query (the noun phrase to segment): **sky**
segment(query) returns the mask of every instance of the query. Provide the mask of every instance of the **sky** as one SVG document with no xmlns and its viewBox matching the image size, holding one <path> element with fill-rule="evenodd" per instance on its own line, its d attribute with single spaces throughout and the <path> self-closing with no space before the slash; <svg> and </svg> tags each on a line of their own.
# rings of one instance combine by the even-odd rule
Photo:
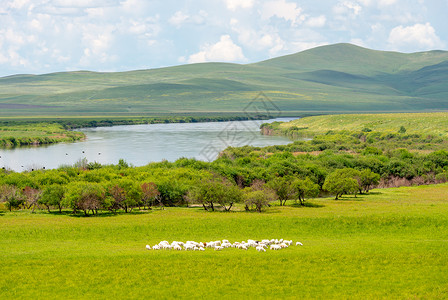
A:
<svg viewBox="0 0 448 300">
<path fill-rule="evenodd" d="M 214 61 L 240 63 L 251 63 L 301 51 L 323 45 L 345 42 L 377 50 L 389 50 L 409 53 L 430 50 L 446 50 L 448 46 L 448 0 L 237 0 L 57 0 L 0 0 L 0 76 L 19 74 L 37 74 L 66 71 L 85 70 L 108 72 L 156 68 L 184 64 Z"/>
</svg>

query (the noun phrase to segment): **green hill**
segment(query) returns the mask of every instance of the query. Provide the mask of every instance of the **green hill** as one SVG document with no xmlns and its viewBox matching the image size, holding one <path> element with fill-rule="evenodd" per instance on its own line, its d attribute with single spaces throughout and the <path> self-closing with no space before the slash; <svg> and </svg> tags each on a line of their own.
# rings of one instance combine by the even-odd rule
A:
<svg viewBox="0 0 448 300">
<path fill-rule="evenodd" d="M 250 102 L 262 91 L 283 113 L 291 115 L 303 113 L 330 112 L 380 112 L 439 111 L 448 109 L 448 51 L 433 51 L 407 54 L 372 50 L 348 44 L 336 44 L 319 47 L 294 54 L 246 65 L 219 63 L 203 63 L 156 69 L 113 73 L 103 73 L 83 71 L 56 73 L 40 75 L 17 75 L 0 78 L 0 116 L 51 115 L 55 116 L 74 115 L 153 115 L 171 113 L 203 114 L 216 113 L 241 113 Z"/>
</svg>

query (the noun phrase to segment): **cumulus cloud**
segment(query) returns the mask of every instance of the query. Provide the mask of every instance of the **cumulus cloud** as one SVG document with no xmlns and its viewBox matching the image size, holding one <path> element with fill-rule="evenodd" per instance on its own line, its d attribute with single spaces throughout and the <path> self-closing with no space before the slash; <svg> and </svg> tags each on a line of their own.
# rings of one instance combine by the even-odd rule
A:
<svg viewBox="0 0 448 300">
<path fill-rule="evenodd" d="M 391 46 L 396 49 L 401 49 L 410 46 L 415 49 L 415 48 L 422 49 L 433 49 L 437 47 L 443 47 L 443 43 L 437 35 L 434 29 L 429 22 L 424 24 L 416 24 L 412 26 L 403 27 L 401 25 L 394 28 L 390 31 L 388 41 Z"/>
<path fill-rule="evenodd" d="M 269 19 L 273 17 L 277 17 L 291 22 L 293 26 L 294 25 L 302 23 L 305 17 L 302 13 L 302 8 L 298 7 L 296 3 L 292 2 L 286 2 L 286 0 L 277 0 L 273 1 L 269 1 L 265 3 L 262 7 L 261 11 L 261 15 L 262 19 Z"/>
<path fill-rule="evenodd" d="M 239 8 L 249 8 L 253 7 L 255 1 L 253 0 L 224 0 L 226 5 L 229 10 L 234 11 L 235 11 Z"/>
<path fill-rule="evenodd" d="M 175 14 L 170 17 L 168 21 L 170 24 L 179 28 L 185 24 L 200 24 L 204 23 L 204 21 L 208 14 L 205 11 L 201 10 L 198 14 L 192 15 L 190 15 L 181 11 L 177 11 Z"/>
<path fill-rule="evenodd" d="M 355 16 L 359 15 L 362 10 L 362 6 L 355 2 L 349 1 L 340 1 L 337 5 L 333 7 L 333 12 L 338 15 L 346 15 Z"/>
<path fill-rule="evenodd" d="M 222 35 L 219 42 L 212 44 L 207 44 L 201 47 L 201 51 L 198 52 L 189 56 L 188 63 L 214 62 L 216 61 L 225 62 L 243 61 L 246 60 L 245 56 L 243 55 L 242 48 L 234 43 L 229 35 Z"/>
<path fill-rule="evenodd" d="M 317 28 L 325 26 L 327 19 L 325 15 L 320 15 L 322 16 L 315 17 L 311 17 L 306 20 L 306 25 L 310 27 L 315 27 Z"/>
</svg>

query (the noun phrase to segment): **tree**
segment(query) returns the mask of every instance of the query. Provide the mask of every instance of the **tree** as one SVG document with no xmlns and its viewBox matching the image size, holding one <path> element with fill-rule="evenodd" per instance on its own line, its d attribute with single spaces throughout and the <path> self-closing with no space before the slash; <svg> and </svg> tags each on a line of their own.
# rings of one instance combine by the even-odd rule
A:
<svg viewBox="0 0 448 300">
<path fill-rule="evenodd" d="M 160 195 L 160 193 L 158 189 L 156 184 L 152 182 L 146 182 L 141 185 L 142 193 L 142 203 L 144 207 L 144 209 L 146 205 L 150 210 L 151 208 L 151 204 L 153 204 L 155 198 Z"/>
<path fill-rule="evenodd" d="M 315 197 L 319 194 L 319 185 L 313 182 L 310 178 L 306 177 L 305 179 L 298 179 L 294 180 L 291 184 L 291 189 L 299 200 L 301 205 L 303 206 L 306 198 Z"/>
<path fill-rule="evenodd" d="M 11 212 L 13 208 L 18 208 L 23 204 L 25 203 L 23 194 L 20 191 L 17 187 L 10 185 L 3 185 L 1 186 L 0 187 L 0 202 L 5 202 L 6 207 L 10 210 Z"/>
<path fill-rule="evenodd" d="M 113 198 L 114 202 L 111 206 L 116 210 L 117 207 L 120 207 L 125 210 L 126 213 L 130 212 L 138 203 L 142 197 L 142 190 L 140 185 L 132 180 L 127 178 L 124 178 L 113 181 L 109 189 L 109 195 Z"/>
<path fill-rule="evenodd" d="M 254 207 L 257 212 L 261 213 L 263 207 L 268 206 L 270 202 L 276 200 L 277 196 L 274 190 L 265 185 L 264 181 L 259 180 L 255 180 L 250 187 L 244 189 L 244 195 L 247 212 L 250 207 Z"/>
<path fill-rule="evenodd" d="M 206 180 L 198 181 L 192 189 L 188 192 L 187 197 L 188 202 L 193 203 L 200 203 L 205 210 L 211 209 L 213 212 L 215 209 L 215 204 L 217 203 L 223 207 L 225 211 L 230 211 L 230 210 L 235 202 L 240 202 L 242 198 L 242 193 L 240 189 L 236 186 L 231 183 L 226 179 L 222 178 L 216 176 L 216 177 Z"/>
<path fill-rule="evenodd" d="M 64 202 L 68 207 L 72 208 L 75 214 L 78 210 L 82 210 L 86 216 L 88 215 L 90 210 L 93 214 L 97 214 L 98 210 L 105 206 L 105 192 L 103 186 L 97 183 L 74 182 L 76 183 L 68 185 L 68 187 Z"/>
<path fill-rule="evenodd" d="M 39 203 L 39 201 L 42 195 L 42 190 L 32 188 L 28 186 L 24 188 L 22 192 L 26 203 L 28 205 L 28 209 L 32 207 L 31 206 L 33 207 L 32 211 L 34 214 L 34 211 L 36 207 Z"/>
<path fill-rule="evenodd" d="M 358 189 L 358 181 L 350 176 L 350 172 L 344 169 L 339 169 L 329 174 L 324 182 L 323 189 L 335 195 L 335 200 L 338 200 L 341 195 L 345 194 L 356 193 Z"/>
<path fill-rule="evenodd" d="M 285 205 L 286 201 L 291 198 L 292 195 L 293 197 L 294 192 L 291 186 L 291 178 L 289 177 L 276 177 L 276 178 L 270 181 L 269 180 L 268 186 L 276 192 L 279 201 L 281 206 Z"/>
<path fill-rule="evenodd" d="M 360 172 L 360 182 L 361 188 L 363 192 L 368 193 L 371 187 L 378 184 L 380 179 L 380 175 L 371 171 L 370 169 L 365 169 Z"/>
<path fill-rule="evenodd" d="M 54 206 L 58 207 L 60 213 L 62 212 L 63 202 L 64 197 L 65 193 L 65 189 L 64 186 L 57 184 L 51 184 L 53 185 L 46 186 L 43 191 L 42 194 L 41 198 L 39 199 L 39 203 L 45 205 L 47 208 L 48 212 L 50 212 L 50 206 Z"/>
</svg>

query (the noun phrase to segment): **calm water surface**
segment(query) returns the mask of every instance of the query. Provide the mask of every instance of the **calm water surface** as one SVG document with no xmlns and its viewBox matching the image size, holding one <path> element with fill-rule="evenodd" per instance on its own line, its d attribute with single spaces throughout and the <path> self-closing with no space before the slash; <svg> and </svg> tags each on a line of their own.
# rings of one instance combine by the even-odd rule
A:
<svg viewBox="0 0 448 300">
<path fill-rule="evenodd" d="M 229 146 L 241 146 L 245 145 L 262 146 L 286 144 L 292 142 L 285 137 L 273 136 L 264 136 L 259 133 L 259 126 L 263 123 L 277 121 L 288 121 L 296 118 L 281 118 L 267 121 L 245 121 L 194 123 L 183 123 L 119 126 L 79 129 L 87 135 L 86 141 L 72 143 L 64 143 L 47 146 L 18 148 L 14 149 L 0 149 L 0 167 L 5 167 L 17 171 L 29 170 L 33 168 L 56 168 L 62 165 L 71 165 L 84 158 L 91 162 L 98 162 L 102 164 L 116 164 L 120 158 L 135 166 L 140 166 L 165 159 L 171 162 L 181 157 L 194 158 L 206 161 L 215 159 L 220 151 Z"/>
</svg>

